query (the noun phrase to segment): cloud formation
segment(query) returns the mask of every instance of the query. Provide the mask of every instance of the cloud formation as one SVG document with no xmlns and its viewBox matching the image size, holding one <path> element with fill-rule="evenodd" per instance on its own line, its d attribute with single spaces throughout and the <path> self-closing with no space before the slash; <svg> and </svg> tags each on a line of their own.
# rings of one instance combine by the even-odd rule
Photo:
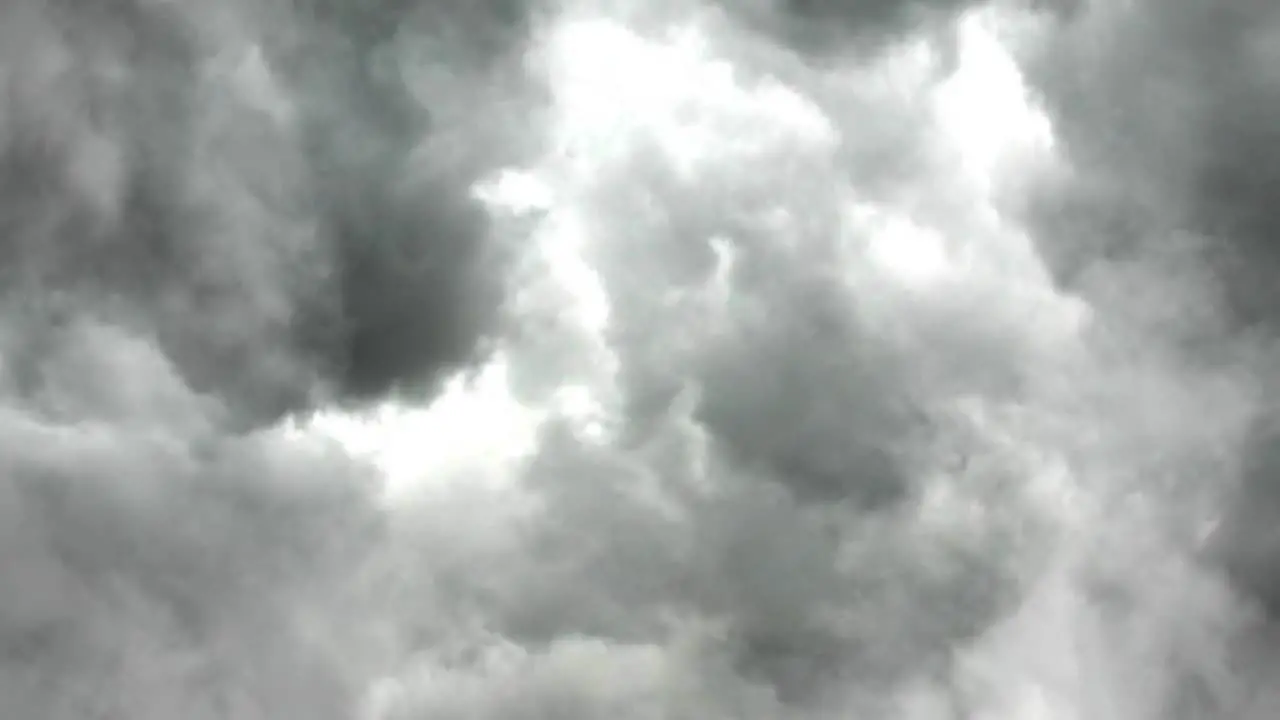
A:
<svg viewBox="0 0 1280 720">
<path fill-rule="evenodd" d="M 1200 355 L 1251 354 L 1260 377 L 1270 376 L 1278 306 L 1272 279 L 1279 266 L 1274 240 L 1277 218 L 1272 198 L 1280 143 L 1272 119 L 1280 106 L 1280 80 L 1271 57 L 1280 17 L 1271 3 L 1242 1 L 1208 5 L 1178 2 L 1089 7 L 1047 34 L 1044 45 L 1030 54 L 1029 71 L 1051 113 L 1071 169 L 1033 202 L 1042 246 L 1067 283 L 1086 290 L 1131 283 L 1134 272 L 1165 277 L 1138 285 L 1159 288 L 1155 294 L 1128 292 L 1113 302 L 1137 307 L 1147 322 L 1179 326 L 1178 333 Z M 1270 498 L 1277 468 L 1271 460 L 1272 422 L 1263 419 L 1247 446 L 1242 496 L 1222 535 L 1238 577 L 1274 605 L 1274 545 L 1259 534 L 1275 517 Z M 1258 391 L 1269 414 L 1275 401 L 1271 383 L 1261 378 Z"/>
<path fill-rule="evenodd" d="M 503 269 L 471 184 L 501 157 L 517 152 L 526 128 L 508 120 L 521 103 L 518 59 L 523 17 L 510 8 L 380 7 L 341 5 L 284 9 L 270 5 L 120 2 L 97 6 L 23 0 L 0 9 L 3 296 L 0 302 L 4 546 L 0 611 L 2 713 L 30 717 L 351 717 L 364 692 L 363 616 L 359 569 L 381 534 L 378 473 L 331 442 L 314 440 L 277 422 L 288 415 L 432 385 L 483 352 L 480 339 L 497 325 Z M 464 43 L 469 59 L 430 41 L 446 24 L 450 43 Z"/>
<path fill-rule="evenodd" d="M 1267 319 L 1275 312 L 1266 276 L 1275 259 L 1268 238 L 1274 225 L 1268 197 L 1277 144 L 1269 119 L 1280 94 L 1269 53 L 1280 18 L 1271 3 L 1244 0 L 1208 6 L 1196 3 L 1138 3 L 1124 7 L 1093 6 L 1052 31 L 1028 67 L 1054 117 L 1058 133 L 1080 178 L 1068 197 L 1088 204 L 1095 212 L 1061 212 L 1066 218 L 1100 216 L 1124 223 L 1109 232 L 1091 233 L 1119 246 L 1134 246 L 1150 234 L 1150 245 L 1177 230 L 1202 236 L 1229 292 L 1234 313 L 1247 323 Z"/>
<path fill-rule="evenodd" d="M 969 3 L 755 3 L 488 3 L 114 4 L 108 10 L 29 0 L 1 10 L 4 292 L 0 310 L 0 714 L 38 718 L 675 718 L 1088 718 L 1271 717 L 1275 654 L 1251 599 L 1223 574 L 1265 553 L 1257 519 L 1230 516 L 1218 534 L 1247 553 L 1206 554 L 1202 535 L 1230 502 L 1262 512 L 1264 491 L 1236 493 L 1266 401 L 1267 343 L 1237 331 L 1239 311 L 1206 251 L 1225 218 L 1250 219 L 1246 189 L 1254 176 L 1173 148 L 1226 122 L 1215 87 L 1160 132 L 1139 133 L 1147 107 L 1122 86 L 1137 46 L 1168 59 L 1141 12 L 1192 38 L 1193 11 L 1167 5 L 1046 15 Z M 1257 218 L 1221 230 L 1239 248 L 1263 237 Z M 1040 55 L 1017 53 L 1024 32 L 1052 32 Z M 1073 227 L 1098 235 L 1099 245 L 1069 245 Z M 1174 249 L 1153 240 L 1176 229 L 1188 240 Z M 1103 132 L 1132 133 L 1133 143 L 1102 145 Z M 1108 97 L 1141 104 L 1111 117 Z M 1202 91 L 1175 71 L 1168 88 Z"/>
<path fill-rule="evenodd" d="M 7 10 L 6 193 L 9 288 L 44 322 L 42 313 L 91 311 L 128 317 L 162 343 L 188 381 L 202 390 L 235 395 L 247 414 L 268 419 L 309 404 L 317 386 L 331 384 L 338 395 L 376 396 L 398 387 L 428 384 L 480 353 L 479 340 L 493 328 L 501 300 L 501 253 L 489 240 L 489 228 L 469 189 L 486 168 L 518 153 L 523 128 L 510 120 L 522 89 L 510 55 L 518 54 L 523 16 L 500 4 L 457 11 L 429 6 L 315 4 L 286 15 L 265 7 L 234 5 L 216 13 L 185 5 L 121 4 L 110 12 L 24 1 Z M 465 45 L 467 57 L 443 45 Z"/>
<path fill-rule="evenodd" d="M 901 39 L 916 33 L 942 30 L 963 11 L 980 4 L 971 0 L 912 0 L 908 2 L 888 2 L 881 0 L 859 3 L 843 3 L 832 0 L 756 0 L 748 3 L 722 3 L 731 12 L 740 13 L 750 24 L 775 34 L 785 42 L 807 53 L 819 56 L 874 53 Z"/>
</svg>

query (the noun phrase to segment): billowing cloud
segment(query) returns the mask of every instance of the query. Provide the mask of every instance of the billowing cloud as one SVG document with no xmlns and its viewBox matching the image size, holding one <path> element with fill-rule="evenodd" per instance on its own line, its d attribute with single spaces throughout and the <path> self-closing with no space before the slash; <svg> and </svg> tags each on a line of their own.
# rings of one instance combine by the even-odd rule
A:
<svg viewBox="0 0 1280 720">
<path fill-rule="evenodd" d="M 1112 304 L 1176 333 L 1199 355 L 1254 354 L 1260 376 L 1258 384 L 1266 406 L 1274 405 L 1269 366 L 1277 313 L 1274 277 L 1278 267 L 1273 237 L 1277 219 L 1272 198 L 1280 141 L 1272 119 L 1280 106 L 1280 81 L 1273 58 L 1280 17 L 1271 3 L 1243 1 L 1210 5 L 1182 2 L 1092 6 L 1047 33 L 1027 66 L 1052 114 L 1070 169 L 1033 202 L 1042 246 L 1068 284 L 1105 295 Z M 1263 422 L 1247 446 L 1247 476 L 1238 512 L 1222 531 L 1245 584 L 1267 589 L 1274 585 L 1274 545 L 1259 534 L 1275 517 L 1270 498 L 1276 468 L 1270 460 L 1270 422 Z M 1262 590 L 1269 603 L 1274 603 L 1275 590 Z"/>
<path fill-rule="evenodd" d="M 270 431 L 241 437 L 226 436 L 218 425 L 225 409 L 216 398 L 194 394 L 149 338 L 88 320 L 77 320 L 51 332 L 29 402 L 7 401 L 3 421 L 3 589 L 0 593 L 0 640 L 4 711 L 35 717 L 161 717 L 176 714 L 194 717 L 263 717 L 304 709 L 321 717 L 340 717 L 358 689 L 347 682 L 341 639 L 356 629 L 337 620 L 349 568 L 377 538 L 380 522 L 371 505 L 377 476 L 332 445 Z"/>
<path fill-rule="evenodd" d="M 517 155 L 530 121 L 510 108 L 523 106 L 518 58 L 524 17 L 510 8 L 378 7 L 351 4 L 285 9 L 266 5 L 126 2 L 97 6 L 23 1 L 0 9 L 0 152 L 3 278 L 0 302 L 3 580 L 0 584 L 0 712 L 27 717 L 352 717 L 377 643 L 365 642 L 359 569 L 382 532 L 378 473 L 342 448 L 276 422 L 288 413 L 434 383 L 483 352 L 480 339 L 497 324 L 503 263 L 471 184 L 500 158 Z"/>
<path fill-rule="evenodd" d="M 500 4 L 457 11 L 429 6 L 318 4 L 285 14 L 266 8 L 232 6 L 216 12 L 183 5 L 156 6 L 129 2 L 112 11 L 76 10 L 53 3 L 19 3 L 6 10 L 5 203 L 8 288 L 40 324 L 69 311 L 118 315 L 156 335 L 188 381 L 205 391 L 234 394 L 248 415 L 271 417 L 306 404 L 322 383 L 339 395 L 367 396 L 431 383 L 481 352 L 480 339 L 493 328 L 501 302 L 501 253 L 469 188 L 491 165 L 517 156 L 529 122 L 517 60 L 524 15 Z"/>
<path fill-rule="evenodd" d="M 1269 195 L 1278 144 L 1269 119 L 1280 96 L 1280 86 L 1270 56 L 1280 18 L 1271 3 L 1242 1 L 1208 5 L 1186 2 L 1095 5 L 1047 34 L 1045 46 L 1034 53 L 1033 75 L 1053 113 L 1058 133 L 1071 158 L 1080 183 L 1066 196 L 1087 204 L 1092 212 L 1060 210 L 1064 224 L 1076 218 L 1102 217 L 1101 228 L 1063 226 L 1058 244 L 1086 246 L 1105 238 L 1119 249 L 1143 240 L 1159 246 L 1162 236 L 1179 231 L 1202 235 L 1232 294 L 1234 311 L 1249 322 L 1271 315 L 1274 303 L 1266 276 L 1275 259 L 1268 240 L 1273 224 Z"/>
<path fill-rule="evenodd" d="M 1266 343 L 1238 332 L 1204 253 L 1216 200 L 1196 189 L 1202 160 L 1157 147 L 1211 121 L 1203 109 L 1121 151 L 1094 144 L 1092 131 L 1128 127 L 1063 99 L 1118 83 L 1138 20 L 1105 8 L 1058 15 L 971 3 L 503 3 L 120 4 L 111 12 L 32 0 L 4 10 L 4 288 L 0 324 L 0 711 L 22 717 L 353 718 L 1071 718 L 1268 717 L 1271 644 L 1246 637 L 1264 623 L 1222 570 L 1241 561 L 1204 551 L 1204 537 L 1247 472 L 1267 363 Z M 1131 224 L 1141 251 L 1067 245 L 1064 227 L 1087 227 L 1124 246 L 1115 217 Z M 1114 38 L 1115 59 L 1080 51 L 1084 37 Z M 1123 197 L 1110 190 L 1147 174 L 1159 181 Z M 1043 32 L 1057 33 L 1039 56 L 1021 52 Z M 1229 519 L 1218 538 L 1261 525 Z M 1167 230 L 1186 240 L 1157 248 L 1150 239 Z"/>
</svg>

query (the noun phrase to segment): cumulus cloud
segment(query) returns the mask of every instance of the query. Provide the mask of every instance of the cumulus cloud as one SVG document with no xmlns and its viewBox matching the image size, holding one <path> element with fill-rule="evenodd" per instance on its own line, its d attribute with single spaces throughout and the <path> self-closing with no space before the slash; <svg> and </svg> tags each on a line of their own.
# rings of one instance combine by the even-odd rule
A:
<svg viewBox="0 0 1280 720">
<path fill-rule="evenodd" d="M 1144 11 L 1190 33 L 1177 9 L 1085 10 L 1057 15 L 970 3 L 477 3 L 113 4 L 110 11 L 32 0 L 2 10 L 5 292 L 0 309 L 0 710 L 21 717 L 408 718 L 1072 718 L 1266 717 L 1272 651 L 1248 602 L 1223 575 L 1255 556 L 1205 553 L 1204 533 L 1231 502 L 1267 514 L 1234 480 L 1249 470 L 1267 343 L 1238 333 L 1205 249 L 1231 208 L 1201 182 L 1204 156 L 1170 151 L 1215 120 L 1209 103 L 1120 149 L 1095 144 L 1095 131 L 1128 132 L 1128 115 L 1103 116 L 1066 98 L 1118 89 Z M 1234 519 L 1217 534 L 1261 556 L 1260 519 Z M 1106 243 L 1069 246 L 1064 228 L 1085 228 Z M 1221 237 L 1256 240 L 1259 226 L 1242 223 Z M 1033 57 L 1019 50 L 1046 31 L 1053 40 Z M 1080 49 L 1100 36 L 1116 57 Z M 1177 230 L 1179 246 L 1148 239 Z"/>
</svg>

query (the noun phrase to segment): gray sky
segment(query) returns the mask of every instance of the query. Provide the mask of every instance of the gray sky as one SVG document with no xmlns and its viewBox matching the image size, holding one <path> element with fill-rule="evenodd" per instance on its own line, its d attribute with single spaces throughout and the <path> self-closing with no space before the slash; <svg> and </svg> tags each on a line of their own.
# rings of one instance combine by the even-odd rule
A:
<svg viewBox="0 0 1280 720">
<path fill-rule="evenodd" d="M 1270 425 L 1275 327 L 1272 176 L 1280 14 L 1264 2 L 993 5 L 970 2 L 753 2 L 431 1 L 188 2 L 19 0 L 0 11 L 0 716 L 39 719 L 761 718 L 1271 718 L 1280 704 L 1266 693 L 1278 666 L 1262 604 L 1277 604 Z"/>
</svg>

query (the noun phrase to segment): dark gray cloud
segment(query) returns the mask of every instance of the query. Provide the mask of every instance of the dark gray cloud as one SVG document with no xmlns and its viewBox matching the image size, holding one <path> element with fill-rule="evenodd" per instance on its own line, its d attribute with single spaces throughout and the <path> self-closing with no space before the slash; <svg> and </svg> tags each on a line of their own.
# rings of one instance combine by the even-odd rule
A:
<svg viewBox="0 0 1280 720">
<path fill-rule="evenodd" d="M 312 160 L 321 226 L 336 249 L 337 316 L 321 312 L 317 322 L 337 324 L 334 350 L 343 387 L 358 396 L 376 396 L 402 385 L 407 390 L 438 380 L 441 370 L 474 361 L 484 350 L 479 341 L 494 327 L 502 299 L 504 252 L 490 241 L 487 217 L 469 194 L 472 185 L 486 170 L 521 159 L 530 128 L 531 108 L 520 101 L 519 52 L 527 21 L 525 4 L 499 1 L 458 7 L 409 3 L 316 3 L 316 27 L 303 26 L 303 47 L 283 60 L 306 92 L 304 102 L 314 103 L 303 123 L 304 144 Z"/>
<path fill-rule="evenodd" d="M 1251 354 L 1268 357 L 1280 314 L 1275 278 L 1280 274 L 1280 248 L 1275 239 L 1280 222 L 1273 196 L 1280 180 L 1280 139 L 1274 120 L 1280 112 L 1280 78 L 1275 69 L 1275 40 L 1280 32 L 1280 10 L 1273 3 L 1238 0 L 1223 3 L 1151 2 L 1114 6 L 1097 3 L 1056 25 L 1027 67 L 1053 119 L 1071 170 L 1071 178 L 1055 184 L 1034 202 L 1042 246 L 1067 285 L 1091 294 L 1101 286 L 1163 288 L 1155 293 L 1105 293 L 1113 308 L 1131 308 L 1167 333 L 1172 328 L 1199 357 Z M 1271 491 L 1280 481 L 1267 439 L 1256 439 L 1245 447 L 1243 489 L 1221 533 L 1233 575 L 1276 603 L 1274 545 L 1264 537 L 1277 518 Z M 1158 283 L 1135 282 L 1135 273 L 1165 276 Z M 1270 383 L 1262 384 L 1263 404 L 1274 404 Z M 1268 373 L 1273 363 L 1262 358 L 1259 372 Z M 1270 438 L 1272 433 L 1260 430 L 1257 438 Z"/>
<path fill-rule="evenodd" d="M 774 35 L 788 45 L 811 57 L 818 58 L 846 55 L 869 56 L 903 38 L 918 35 L 921 31 L 937 33 L 939 38 L 946 37 L 948 22 L 963 10 L 981 5 L 973 0 L 869 0 L 865 2 L 841 2 L 837 0 L 756 0 L 752 2 L 722 3 L 728 12 L 739 15 L 751 26 Z"/>
<path fill-rule="evenodd" d="M 530 123 L 518 57 L 524 31 L 521 5 L 224 4 L 20 0 L 0 11 L 0 545 L 0 714 L 36 718 L 189 718 L 354 717 L 377 661 L 363 604 L 361 567 L 383 539 L 379 473 L 334 444 L 285 430 L 276 420 L 332 402 L 365 401 L 399 390 L 422 390 L 483 354 L 482 338 L 498 320 L 503 261 L 469 187 L 494 167 L 518 156 Z"/>
<path fill-rule="evenodd" d="M 1234 316 L 1245 322 L 1270 321 L 1275 305 L 1269 278 L 1276 268 L 1274 203 L 1270 201 L 1279 142 L 1271 120 L 1280 104 L 1280 85 L 1271 56 L 1280 17 L 1272 3 L 1237 0 L 1224 3 L 1141 3 L 1122 8 L 1099 5 L 1078 13 L 1052 32 L 1028 69 L 1041 93 L 1077 175 L 1078 185 L 1048 200 L 1053 250 L 1066 256 L 1102 242 L 1118 252 L 1159 244 L 1163 235 L 1181 231 L 1205 237 L 1206 251 L 1228 291 Z"/>
<path fill-rule="evenodd" d="M 57 3 L 23 2 L 6 10 L 5 201 L 6 286 L 16 303 L 48 297 L 49 312 L 109 312 L 152 330 L 195 387 L 238 398 L 248 414 L 270 417 L 307 403 L 318 384 L 332 385 L 340 395 L 378 396 L 398 387 L 428 386 L 444 372 L 474 360 L 501 304 L 502 261 L 469 187 L 490 168 L 516 158 L 529 120 L 515 115 L 521 90 L 516 63 L 524 14 L 502 2 L 456 10 L 431 5 L 320 3 L 286 13 L 233 6 L 212 15 L 182 6 L 125 2 L 88 10 Z M 475 79 L 505 74 L 508 82 L 478 84 Z"/>
</svg>

